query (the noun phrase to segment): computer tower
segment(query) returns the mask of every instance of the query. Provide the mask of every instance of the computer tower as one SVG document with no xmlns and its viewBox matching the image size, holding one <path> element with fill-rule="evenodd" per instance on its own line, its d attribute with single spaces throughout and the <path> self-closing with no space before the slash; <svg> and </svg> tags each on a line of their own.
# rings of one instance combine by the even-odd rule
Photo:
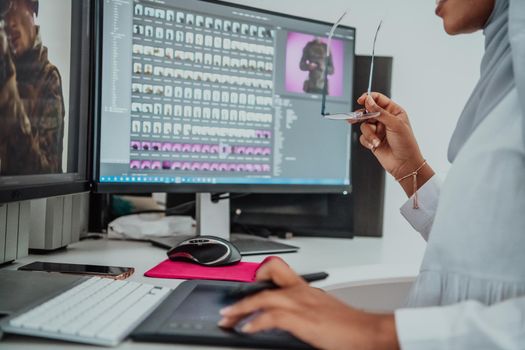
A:
<svg viewBox="0 0 525 350">
<path fill-rule="evenodd" d="M 30 226 L 29 249 L 33 252 L 47 252 L 62 248 L 72 243 L 79 241 L 80 237 L 87 234 L 89 202 L 89 193 L 79 193 L 75 194 L 38 199 L 30 201 Z"/>
<path fill-rule="evenodd" d="M 28 255 L 29 233 L 30 207 L 30 201 L 20 201 L 22 202 L 0 203 L 0 264 L 10 262 Z"/>
</svg>

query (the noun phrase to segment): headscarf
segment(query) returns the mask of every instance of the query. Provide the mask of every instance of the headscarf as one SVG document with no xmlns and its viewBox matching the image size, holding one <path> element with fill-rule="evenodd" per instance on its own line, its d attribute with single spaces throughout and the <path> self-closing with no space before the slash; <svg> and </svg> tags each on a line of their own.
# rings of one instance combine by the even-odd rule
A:
<svg viewBox="0 0 525 350">
<path fill-rule="evenodd" d="M 477 127 L 492 111 L 499 103 L 513 88 L 517 89 L 520 107 L 515 113 L 520 113 L 523 119 L 523 136 L 525 141 L 525 0 L 496 0 L 493 11 L 484 27 L 485 43 L 485 52 L 481 64 L 481 73 L 480 78 L 459 119 L 449 145 L 448 154 L 448 160 L 452 163 L 464 144 Z"/>
</svg>

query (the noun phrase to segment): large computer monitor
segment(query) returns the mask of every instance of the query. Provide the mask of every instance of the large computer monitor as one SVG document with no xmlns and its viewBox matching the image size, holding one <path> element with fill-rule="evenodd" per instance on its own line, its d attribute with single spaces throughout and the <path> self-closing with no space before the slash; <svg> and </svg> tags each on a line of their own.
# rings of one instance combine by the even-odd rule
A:
<svg viewBox="0 0 525 350">
<path fill-rule="evenodd" d="M 331 48 L 327 47 L 327 38 L 331 24 L 218 1 L 186 0 L 128 0 L 119 2 L 100 1 L 99 15 L 102 19 L 99 38 L 98 107 L 94 181 L 99 192 L 109 192 L 285 192 L 347 192 L 351 190 L 351 128 L 346 122 L 323 119 L 321 115 L 321 94 L 324 87 L 324 71 L 328 74 L 328 109 L 332 111 L 351 111 L 353 106 L 352 97 L 355 39 L 355 28 L 341 26 L 335 33 Z M 210 208 L 218 205 L 209 204 L 208 196 L 197 202 L 199 208 Z M 199 223 L 216 216 L 200 214 Z M 210 226 L 230 227 L 211 220 Z M 225 219 L 229 216 L 227 208 L 222 208 Z M 329 62 L 325 60 L 328 48 L 330 52 Z"/>
<path fill-rule="evenodd" d="M 87 172 L 88 126 L 91 57 L 90 53 L 91 37 L 90 17 L 92 5 L 91 1 L 53 0 L 0 0 L 0 181 L 0 203 L 10 202 L 87 191 L 89 183 Z"/>
<path fill-rule="evenodd" d="M 355 37 L 355 28 L 341 27 L 335 34 L 329 64 L 325 68 L 326 42 L 330 24 L 216 1 L 186 0 L 149 1 L 129 0 L 114 2 L 102 1 L 101 55 L 97 149 L 96 174 L 97 189 L 101 191 L 123 191 L 288 192 L 341 192 L 350 190 L 350 127 L 344 122 L 323 120 L 320 113 L 324 69 L 328 70 L 330 109 L 349 112 L 352 108 L 352 83 Z"/>
</svg>

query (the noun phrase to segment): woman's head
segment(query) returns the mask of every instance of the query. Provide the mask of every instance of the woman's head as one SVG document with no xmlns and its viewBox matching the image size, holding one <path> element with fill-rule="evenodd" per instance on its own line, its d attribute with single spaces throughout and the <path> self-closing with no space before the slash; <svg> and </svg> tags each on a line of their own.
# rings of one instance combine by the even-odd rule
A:
<svg viewBox="0 0 525 350">
<path fill-rule="evenodd" d="M 443 19 L 445 31 L 452 35 L 470 33 L 482 29 L 485 25 L 493 10 L 496 0 L 436 0 L 437 5 L 436 10 L 436 14 Z"/>
</svg>

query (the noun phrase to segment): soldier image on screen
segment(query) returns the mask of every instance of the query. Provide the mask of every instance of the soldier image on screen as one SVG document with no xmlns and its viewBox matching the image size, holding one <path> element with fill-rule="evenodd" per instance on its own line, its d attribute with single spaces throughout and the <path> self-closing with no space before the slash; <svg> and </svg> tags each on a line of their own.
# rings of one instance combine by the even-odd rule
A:
<svg viewBox="0 0 525 350">
<path fill-rule="evenodd" d="M 63 98 L 61 77 L 57 68 L 49 62 L 47 49 L 42 43 L 39 26 L 34 23 L 38 14 L 39 4 L 38 0 L 0 0 L 0 4 L 3 26 L 0 31 L 0 176 L 17 175 L 62 173 L 62 162 L 65 108 Z"/>
<path fill-rule="evenodd" d="M 324 86 L 324 77 L 325 69 L 328 69 L 327 74 L 330 75 L 334 74 L 334 68 L 332 59 L 332 55 L 329 56 L 328 63 L 326 66 L 327 44 L 322 41 L 318 37 L 305 45 L 300 63 L 300 69 L 309 72 L 308 80 L 305 80 L 303 87 L 304 92 L 309 93 L 322 94 Z M 329 86 L 327 86 L 327 94 L 329 94 Z"/>
</svg>

